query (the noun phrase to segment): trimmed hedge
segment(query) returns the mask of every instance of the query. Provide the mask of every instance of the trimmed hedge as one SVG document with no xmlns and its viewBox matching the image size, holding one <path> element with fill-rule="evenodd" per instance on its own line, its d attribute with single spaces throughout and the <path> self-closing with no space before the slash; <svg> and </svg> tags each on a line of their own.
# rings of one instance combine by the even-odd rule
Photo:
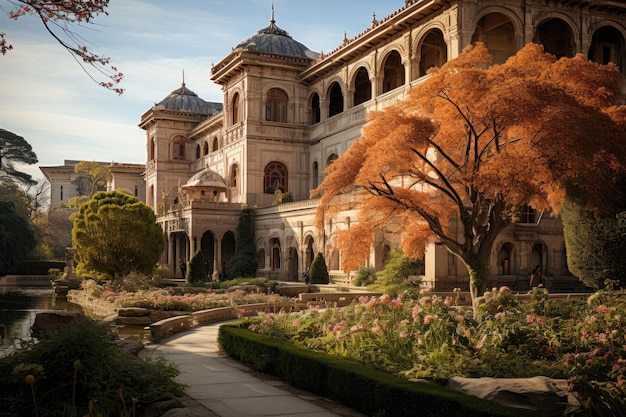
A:
<svg viewBox="0 0 626 417">
<path fill-rule="evenodd" d="M 277 340 L 247 330 L 245 322 L 225 324 L 220 327 L 218 340 L 221 348 L 229 355 L 257 371 L 273 375 L 287 382 L 291 385 L 335 400 L 362 413 L 379 417 L 393 416 L 398 417 L 425 416 L 466 417 L 539 417 L 538 413 L 522 409 L 505 407 L 496 403 L 474 397 L 428 382 L 412 382 L 385 372 L 367 367 L 357 362 L 335 356 L 300 348 L 286 341 Z"/>
</svg>

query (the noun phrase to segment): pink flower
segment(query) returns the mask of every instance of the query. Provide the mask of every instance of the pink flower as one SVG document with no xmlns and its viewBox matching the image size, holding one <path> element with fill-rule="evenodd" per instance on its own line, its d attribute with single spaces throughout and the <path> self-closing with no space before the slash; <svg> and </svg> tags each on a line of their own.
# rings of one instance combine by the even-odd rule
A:
<svg viewBox="0 0 626 417">
<path fill-rule="evenodd" d="M 429 297 L 424 297 L 419 300 L 419 301 L 422 306 L 424 306 L 430 302 L 431 300 L 431 298 Z"/>
<path fill-rule="evenodd" d="M 403 304 L 401 300 L 402 299 L 398 297 L 398 298 L 392 300 L 391 302 L 394 310 L 398 310 L 402 308 Z"/>
<path fill-rule="evenodd" d="M 335 333 L 335 334 L 340 332 L 345 326 L 346 325 L 342 322 L 334 325 L 333 330 L 332 332 Z"/>
<path fill-rule="evenodd" d="M 417 318 L 419 314 L 422 310 L 421 307 L 417 306 L 415 306 L 412 310 L 412 317 L 414 321 L 417 321 Z"/>
<path fill-rule="evenodd" d="M 506 292 L 510 292 L 511 291 L 509 287 L 507 286 L 501 286 L 499 290 L 500 295 L 501 294 Z"/>
<path fill-rule="evenodd" d="M 544 324 L 544 319 L 541 317 L 537 317 L 536 320 L 537 323 L 540 324 Z"/>
<path fill-rule="evenodd" d="M 432 316 L 430 315 L 426 315 L 424 318 L 424 324 L 426 325 L 430 325 L 432 320 Z"/>
<path fill-rule="evenodd" d="M 534 321 L 534 316 L 530 315 L 527 315 L 526 318 L 526 322 L 529 323 L 533 323 Z"/>
<path fill-rule="evenodd" d="M 301 323 L 299 319 L 294 319 L 292 322 L 292 326 L 295 327 L 299 327 Z"/>
<path fill-rule="evenodd" d="M 453 303 L 453 299 L 451 297 L 447 296 L 446 296 L 444 300 L 444 305 L 448 307 L 452 305 Z"/>
<path fill-rule="evenodd" d="M 377 325 L 371 328 L 371 332 L 375 334 L 379 334 L 381 333 L 381 329 L 380 326 Z"/>
<path fill-rule="evenodd" d="M 379 299 L 380 303 L 386 305 L 391 303 L 391 297 L 387 294 L 383 294 Z"/>
</svg>

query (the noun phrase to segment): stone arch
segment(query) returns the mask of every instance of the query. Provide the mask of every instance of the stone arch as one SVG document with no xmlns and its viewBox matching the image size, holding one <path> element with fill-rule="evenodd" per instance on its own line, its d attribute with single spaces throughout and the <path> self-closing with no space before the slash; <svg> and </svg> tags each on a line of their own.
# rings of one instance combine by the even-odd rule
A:
<svg viewBox="0 0 626 417">
<path fill-rule="evenodd" d="M 287 280 L 292 281 L 299 281 L 299 259 L 298 248 L 294 246 L 288 246 L 287 273 Z"/>
<path fill-rule="evenodd" d="M 623 28 L 610 24 L 607 24 L 597 27 L 593 30 L 591 38 L 591 44 L 588 53 L 588 59 L 601 64 L 606 64 L 611 61 L 618 66 L 622 74 L 626 74 L 625 63 L 626 65 L 626 45 L 625 41 L 626 37 Z"/>
<path fill-rule="evenodd" d="M 264 168 L 263 189 L 265 194 L 275 194 L 279 190 L 283 193 L 288 193 L 288 174 L 287 167 L 283 163 L 276 161 L 271 161 Z"/>
<path fill-rule="evenodd" d="M 321 103 L 320 96 L 317 92 L 313 92 L 310 96 L 308 103 L 309 103 L 310 117 L 309 121 L 311 125 L 321 122 Z"/>
<path fill-rule="evenodd" d="M 203 143 L 203 153 L 202 151 L 203 156 L 204 156 L 208 155 L 209 151 L 209 145 L 208 141 L 205 140 Z"/>
<path fill-rule="evenodd" d="M 489 50 L 493 57 L 493 64 L 502 64 L 519 50 L 521 46 L 522 25 L 517 16 L 508 10 L 500 7 L 489 7 L 476 16 L 476 20 L 474 26 L 475 30 L 471 40 L 472 44 L 479 42 L 483 42 Z"/>
<path fill-rule="evenodd" d="M 537 23 L 533 39 L 533 42 L 543 45 L 545 52 L 555 55 L 557 59 L 564 57 L 573 57 L 576 53 L 575 32 L 570 23 L 561 17 L 547 17 Z"/>
<path fill-rule="evenodd" d="M 372 99 L 372 84 L 370 78 L 370 73 L 365 65 L 360 65 L 354 75 L 352 79 L 351 85 L 354 92 L 353 95 L 353 100 L 354 106 L 364 103 Z"/>
<path fill-rule="evenodd" d="M 546 276 L 549 274 L 548 267 L 549 263 L 548 254 L 548 246 L 544 243 L 540 241 L 532 242 L 529 262 L 529 268 L 531 273 L 539 265 L 542 269 L 543 275 Z"/>
<path fill-rule="evenodd" d="M 219 150 L 219 141 L 217 137 L 214 137 L 212 141 L 212 152 Z"/>
<path fill-rule="evenodd" d="M 200 144 L 197 144 L 196 146 L 196 150 L 195 155 L 196 159 L 200 159 L 201 157 L 201 148 Z"/>
<path fill-rule="evenodd" d="M 418 78 L 424 76 L 430 68 L 437 68 L 442 66 L 448 61 L 447 45 L 445 41 L 442 28 L 437 27 L 432 27 L 422 35 L 418 44 L 415 56 L 418 57 L 418 72 L 415 78 Z"/>
<path fill-rule="evenodd" d="M 328 90 L 328 111 L 329 117 L 342 113 L 344 110 L 344 96 L 342 88 L 340 82 L 334 81 L 330 86 Z"/>
<path fill-rule="evenodd" d="M 264 239 L 260 238 L 256 240 L 257 256 L 257 268 L 258 270 L 262 270 L 266 268 L 266 242 Z"/>
<path fill-rule="evenodd" d="M 386 93 L 404 85 L 405 83 L 405 70 L 401 53 L 396 49 L 391 49 L 385 56 L 382 62 L 380 72 L 382 74 L 381 81 L 381 88 L 379 89 L 382 93 Z"/>
</svg>

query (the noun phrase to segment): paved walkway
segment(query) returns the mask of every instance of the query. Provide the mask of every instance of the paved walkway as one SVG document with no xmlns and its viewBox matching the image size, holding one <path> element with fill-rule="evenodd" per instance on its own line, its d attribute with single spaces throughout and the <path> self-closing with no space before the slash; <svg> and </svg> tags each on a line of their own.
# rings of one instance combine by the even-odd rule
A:
<svg viewBox="0 0 626 417">
<path fill-rule="evenodd" d="M 193 401 L 186 401 L 185 405 L 196 415 L 210 417 L 262 417 L 266 416 L 279 417 L 363 417 L 363 415 L 330 400 L 297 389 L 268 375 L 256 373 L 220 352 L 217 343 L 218 330 L 221 323 L 199 327 L 175 335 L 157 345 L 150 345 L 140 353 L 140 357 L 160 356 L 177 365 L 181 373 L 175 380 L 188 386 L 186 393 Z"/>
</svg>

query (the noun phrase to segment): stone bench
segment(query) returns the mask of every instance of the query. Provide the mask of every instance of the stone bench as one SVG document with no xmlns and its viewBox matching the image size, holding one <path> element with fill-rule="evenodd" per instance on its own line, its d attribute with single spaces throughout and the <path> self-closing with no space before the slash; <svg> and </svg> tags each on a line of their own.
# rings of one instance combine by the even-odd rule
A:
<svg viewBox="0 0 626 417">
<path fill-rule="evenodd" d="M 190 315 L 182 315 L 161 320 L 151 324 L 148 327 L 152 338 L 162 338 L 183 331 L 187 330 L 193 327 L 193 317 Z"/>
</svg>

